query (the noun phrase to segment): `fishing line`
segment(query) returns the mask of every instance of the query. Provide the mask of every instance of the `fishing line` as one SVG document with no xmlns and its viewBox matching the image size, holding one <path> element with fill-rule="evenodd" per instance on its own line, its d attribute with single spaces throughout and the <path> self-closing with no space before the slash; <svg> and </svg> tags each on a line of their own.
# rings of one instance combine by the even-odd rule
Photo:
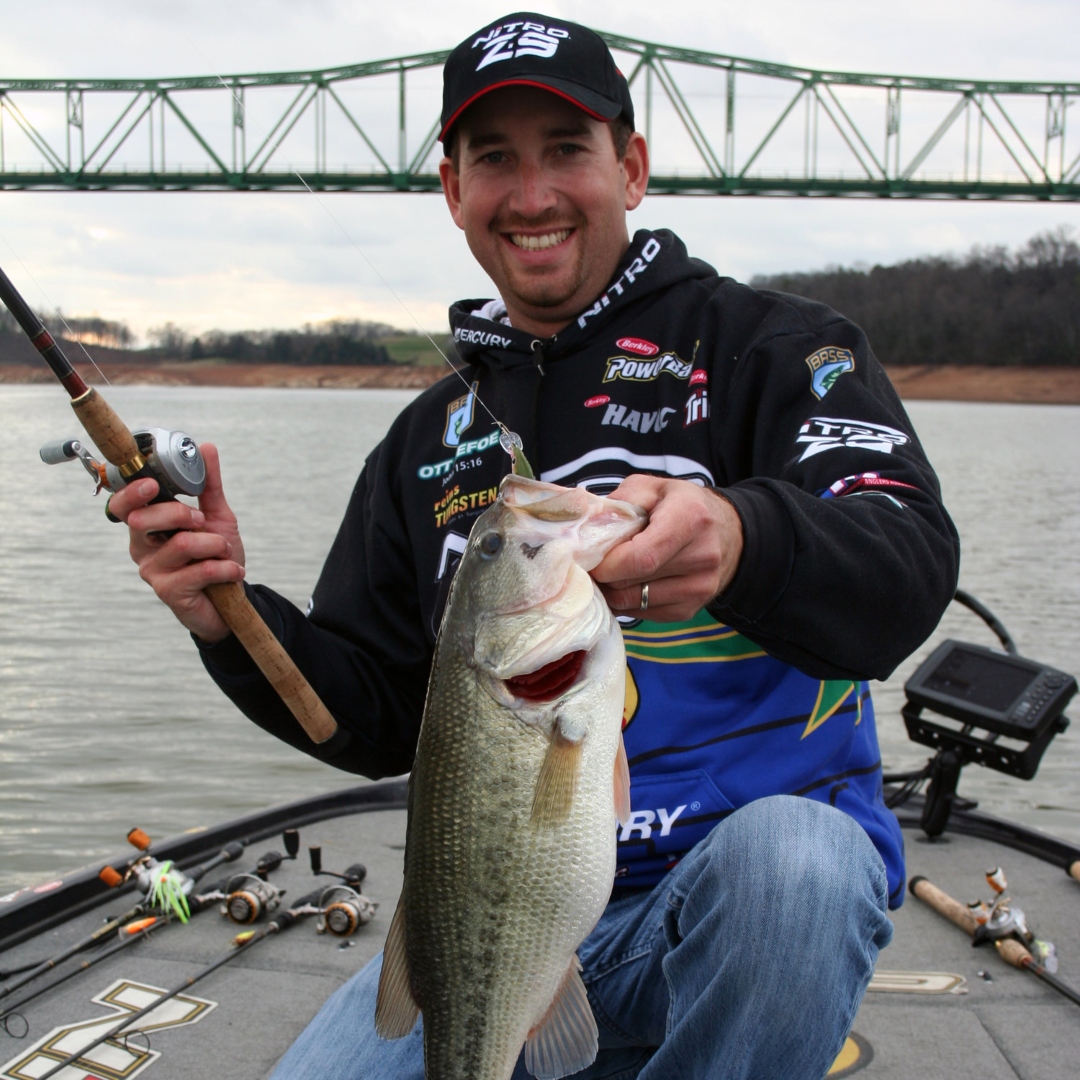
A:
<svg viewBox="0 0 1080 1080">
<path fill-rule="evenodd" d="M 292 172 L 307 192 L 313 197 L 342 233 L 346 239 L 441 357 L 474 397 L 500 430 L 500 446 L 516 461 L 515 450 L 521 451 L 523 445 L 520 436 L 510 430 L 507 425 L 497 418 L 478 393 L 423 326 L 413 312 L 376 266 L 341 222 L 297 169 L 293 168 Z M 228 84 L 216 71 L 213 76 L 231 95 L 242 116 L 246 119 L 246 105 L 236 89 Z M 288 129 L 274 144 L 266 160 L 273 156 L 289 133 Z M 194 40 L 185 32 L 188 41 L 206 63 L 207 58 Z"/>
<path fill-rule="evenodd" d="M 75 342 L 83 352 L 90 363 L 107 385 L 111 385 L 109 380 L 71 328 L 67 322 L 58 306 L 54 305 L 48 294 L 35 278 L 4 234 L 0 231 L 0 238 L 27 275 L 45 299 L 46 303 L 54 307 L 56 316 L 68 332 L 69 340 Z"/>
</svg>

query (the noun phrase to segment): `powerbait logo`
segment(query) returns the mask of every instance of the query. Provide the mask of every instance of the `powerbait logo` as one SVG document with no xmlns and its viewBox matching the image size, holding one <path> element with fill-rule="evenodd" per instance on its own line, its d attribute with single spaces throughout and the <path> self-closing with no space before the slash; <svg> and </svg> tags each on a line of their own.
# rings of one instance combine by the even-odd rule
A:
<svg viewBox="0 0 1080 1080">
<path fill-rule="evenodd" d="M 819 401 L 825 396 L 842 374 L 854 370 L 855 364 L 854 357 L 850 350 L 836 347 L 825 347 L 806 357 L 805 361 L 811 372 L 811 391 Z"/>
<path fill-rule="evenodd" d="M 502 348 L 507 348 L 512 344 L 512 339 L 491 332 L 465 328 L 456 328 L 453 335 L 455 342 L 460 342 L 488 347 L 495 346 Z"/>
<path fill-rule="evenodd" d="M 619 379 L 642 382 L 654 380 L 664 373 L 670 374 L 679 379 L 689 379 L 692 369 L 692 363 L 682 360 L 676 353 L 666 353 L 651 360 L 641 360 L 623 356 L 609 358 L 603 381 L 607 383 Z"/>
<path fill-rule="evenodd" d="M 842 448 L 868 450 L 889 454 L 895 447 L 906 445 L 910 439 L 905 433 L 885 425 L 853 420 L 823 417 L 814 417 L 802 425 L 795 444 L 805 444 L 806 448 L 798 460 L 802 462 L 822 452 Z"/>
<path fill-rule="evenodd" d="M 533 56 L 546 59 L 554 56 L 561 41 L 570 38 L 569 31 L 560 27 L 549 27 L 541 23 L 529 22 L 509 22 L 494 26 L 474 41 L 472 48 L 482 47 L 484 54 L 476 69 L 480 71 L 491 64 L 523 56 Z"/>
<path fill-rule="evenodd" d="M 473 383 L 468 393 L 448 404 L 447 409 L 447 418 L 442 439 L 444 445 L 450 448 L 457 448 L 461 442 L 462 435 L 472 425 L 474 418 L 477 383 Z"/>
<path fill-rule="evenodd" d="M 581 314 L 577 320 L 580 327 L 584 328 L 589 319 L 599 314 L 611 304 L 611 294 L 622 296 L 628 285 L 632 285 L 640 275 L 644 273 L 661 250 L 661 244 L 653 237 L 643 247 L 640 255 L 635 257 L 619 277 L 596 302 L 593 306 Z"/>
<path fill-rule="evenodd" d="M 417 476 L 421 479 L 428 479 L 447 475 L 456 462 L 495 445 L 499 443 L 500 431 L 496 428 L 490 434 L 479 439 L 461 443 L 457 446 L 453 457 L 434 463 L 421 465 L 417 471 Z"/>
</svg>

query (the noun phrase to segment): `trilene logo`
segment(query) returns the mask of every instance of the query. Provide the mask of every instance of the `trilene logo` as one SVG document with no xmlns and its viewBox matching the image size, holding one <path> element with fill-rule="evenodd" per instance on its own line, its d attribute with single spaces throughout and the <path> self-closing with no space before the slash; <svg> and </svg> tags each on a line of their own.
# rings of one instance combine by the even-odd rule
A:
<svg viewBox="0 0 1080 1080">
<path fill-rule="evenodd" d="M 147 1035 L 167 1029 L 196 1023 L 216 1007 L 218 1003 L 179 993 L 144 1015 L 130 1032 L 126 1030 L 90 1049 L 58 1075 L 58 1080 L 131 1080 L 161 1056 L 161 1051 L 150 1049 Z M 168 992 L 159 988 L 120 978 L 92 999 L 92 1003 L 110 1008 L 108 1015 L 56 1027 L 35 1044 L 7 1062 L 0 1070 L 0 1080 L 33 1080 L 46 1074 L 59 1063 L 116 1027 L 126 1014 L 131 1015 L 151 1005 Z"/>
</svg>

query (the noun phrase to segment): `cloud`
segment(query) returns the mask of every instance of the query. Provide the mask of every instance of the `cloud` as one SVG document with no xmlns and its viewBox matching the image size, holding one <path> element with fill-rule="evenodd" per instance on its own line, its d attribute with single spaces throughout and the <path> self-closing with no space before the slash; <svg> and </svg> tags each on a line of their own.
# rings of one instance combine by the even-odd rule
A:
<svg viewBox="0 0 1080 1080">
<path fill-rule="evenodd" d="M 0 261 L 36 306 L 125 319 L 140 333 L 170 320 L 193 331 L 298 325 L 320 317 L 371 318 L 410 328 L 412 320 L 367 263 L 369 259 L 425 328 L 441 329 L 453 298 L 492 294 L 438 195 L 225 193 L 3 193 L 0 231 L 18 257 L 0 245 Z M 310 0 L 301 6 L 284 0 L 182 0 L 168 5 L 120 0 L 44 0 L 36 5 L 9 5 L 0 42 L 0 77 L 109 77 L 313 69 L 452 47 L 469 31 L 506 12 L 506 3 L 369 5 L 346 0 Z M 677 5 L 658 5 L 652 0 L 542 4 L 551 13 L 645 40 L 826 69 L 995 78 L 1075 79 L 1075 42 L 1080 39 L 1080 6 L 1069 0 L 989 0 L 976 6 L 959 0 L 912 0 L 902 7 L 863 0 L 763 0 L 755 5 L 723 0 L 683 0 Z M 976 243 L 1018 245 L 1035 232 L 1078 220 L 1075 205 L 650 197 L 631 219 L 631 227 L 673 227 L 693 251 L 734 277 L 858 262 L 885 263 L 933 252 L 963 252 Z M 19 259 L 43 288 L 40 294 L 24 275 Z M 394 101 L 383 108 L 383 119 L 392 126 Z M 16 138 L 8 123 L 9 154 Z"/>
</svg>

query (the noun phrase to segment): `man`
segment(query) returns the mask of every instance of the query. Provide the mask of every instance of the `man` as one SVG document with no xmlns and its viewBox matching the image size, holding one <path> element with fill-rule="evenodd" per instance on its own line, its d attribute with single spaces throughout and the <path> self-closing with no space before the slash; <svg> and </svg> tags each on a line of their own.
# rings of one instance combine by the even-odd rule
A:
<svg viewBox="0 0 1080 1080">
<path fill-rule="evenodd" d="M 593 574 L 624 623 L 629 665 L 624 735 L 632 773 L 633 820 L 620 830 L 616 885 L 607 912 L 579 952 L 600 1035 L 600 1055 L 582 1077 L 822 1077 L 842 1045 L 904 890 L 902 837 L 881 796 L 881 770 L 866 679 L 884 677 L 931 632 L 955 587 L 959 547 L 932 473 L 901 406 L 859 329 L 823 306 L 722 280 L 668 232 L 627 234 L 626 217 L 646 193 L 649 161 L 626 84 L 601 40 L 583 27 L 535 14 L 514 14 L 465 39 L 445 65 L 441 177 L 449 209 L 500 299 L 457 303 L 450 311 L 466 384 L 451 375 L 407 407 L 365 465 L 306 617 L 264 586 L 250 590 L 255 602 L 340 723 L 329 742 L 312 747 L 200 592 L 208 582 L 243 579 L 243 546 L 221 488 L 216 452 L 206 448 L 209 482 L 198 511 L 173 503 L 147 507 L 152 481 L 114 496 L 142 574 L 196 637 L 211 675 L 258 725 L 322 760 L 375 778 L 410 769 L 436 633 L 454 567 L 470 528 L 508 470 L 495 419 L 519 434 L 540 478 L 624 497 L 650 511 L 649 528 L 613 551 Z M 335 994 L 279 1066 L 278 1078 L 418 1078 L 424 1075 L 419 1037 L 384 1043 L 372 1030 L 378 960 Z M 162 542 L 154 530 L 184 530 Z"/>
</svg>

